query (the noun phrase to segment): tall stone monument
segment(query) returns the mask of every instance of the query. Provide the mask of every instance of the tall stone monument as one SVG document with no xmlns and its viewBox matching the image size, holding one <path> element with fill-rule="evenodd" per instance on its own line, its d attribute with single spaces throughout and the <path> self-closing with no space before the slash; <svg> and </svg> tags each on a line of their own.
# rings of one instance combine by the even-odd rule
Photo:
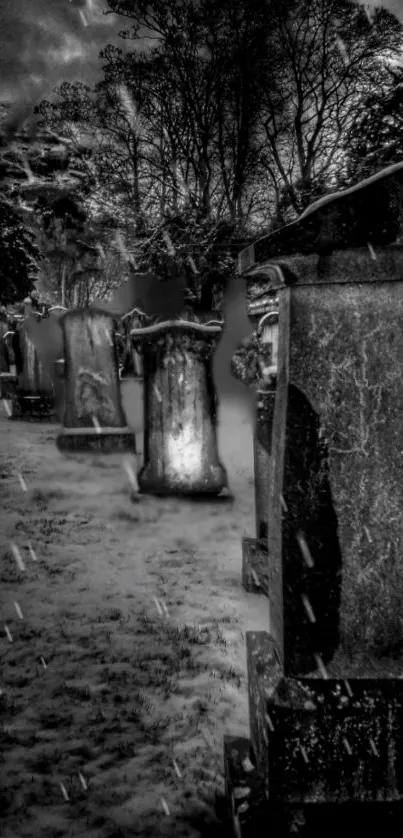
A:
<svg viewBox="0 0 403 838">
<path fill-rule="evenodd" d="M 357 827 L 400 837 L 403 826 L 403 569 L 400 552 L 403 538 L 403 424 L 403 387 L 399 370 L 403 356 L 403 245 L 403 164 L 392 166 L 348 191 L 319 200 L 293 225 L 260 241 L 239 260 L 255 278 L 278 266 L 279 324 L 278 371 L 272 432 L 268 516 L 268 584 L 270 632 L 247 633 L 250 739 L 226 738 L 224 745 L 228 799 L 235 836 L 357 835 Z"/>
</svg>

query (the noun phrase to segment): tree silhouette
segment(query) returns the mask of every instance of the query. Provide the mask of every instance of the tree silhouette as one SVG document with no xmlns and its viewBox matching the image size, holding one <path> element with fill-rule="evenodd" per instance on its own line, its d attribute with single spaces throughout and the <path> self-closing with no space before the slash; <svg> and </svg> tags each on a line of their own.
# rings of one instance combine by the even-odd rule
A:
<svg viewBox="0 0 403 838">
<path fill-rule="evenodd" d="M 13 304 L 22 301 L 24 297 L 33 290 L 33 284 L 37 274 L 38 268 L 39 251 L 36 245 L 34 235 L 24 222 L 20 215 L 8 200 L 0 199 L 0 300 L 3 305 Z"/>
</svg>

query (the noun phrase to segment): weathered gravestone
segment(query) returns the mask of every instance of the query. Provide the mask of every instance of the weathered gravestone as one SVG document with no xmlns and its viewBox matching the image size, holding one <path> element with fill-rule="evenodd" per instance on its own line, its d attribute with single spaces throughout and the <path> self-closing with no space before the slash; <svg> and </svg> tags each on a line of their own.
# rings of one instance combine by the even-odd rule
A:
<svg viewBox="0 0 403 838">
<path fill-rule="evenodd" d="M 268 524 L 268 563 L 270 632 L 247 633 L 250 740 L 225 738 L 226 786 L 236 835 L 340 835 L 356 835 L 357 829 L 383 831 L 390 836 L 401 836 L 403 825 L 403 566 L 401 559 L 403 535 L 403 386 L 399 372 L 403 356 L 403 245 L 395 243 L 402 232 L 403 165 L 398 166 L 360 185 L 365 195 L 358 197 L 359 188 L 334 198 L 334 208 L 324 201 L 311 211 L 311 240 L 304 225 L 299 249 L 297 222 L 280 264 L 283 280 L 279 285 L 279 336 L 278 371 L 272 434 L 272 456 Z M 382 196 L 383 216 L 377 228 L 372 208 Z M 353 223 L 349 199 L 362 215 Z M 268 266 L 260 264 L 251 269 L 263 277 Z M 261 251 L 270 254 L 270 237 Z"/>
<path fill-rule="evenodd" d="M 17 378 L 12 394 L 12 418 L 44 418 L 48 419 L 54 414 L 54 395 L 52 382 L 40 359 L 36 348 L 25 328 L 25 323 L 28 318 L 33 318 L 38 322 L 42 319 L 42 315 L 34 312 L 31 299 L 27 298 L 24 302 L 24 317 L 17 326 L 13 338 L 13 349 L 15 358 Z"/>
<path fill-rule="evenodd" d="M 144 465 L 138 476 L 140 491 L 153 494 L 217 495 L 227 486 L 227 475 L 218 455 L 216 424 L 217 399 L 212 374 L 212 356 L 222 333 L 222 327 L 179 320 L 172 320 L 131 331 L 133 348 L 142 352 L 144 375 Z"/>
<path fill-rule="evenodd" d="M 79 451 L 96 450 L 105 452 L 127 450 L 135 451 L 135 437 L 133 432 L 128 428 L 121 401 L 118 370 L 118 363 L 115 339 L 115 319 L 107 313 L 91 309 L 68 311 L 59 321 L 63 333 L 64 353 L 63 373 L 65 384 L 65 404 L 62 430 L 57 439 L 58 448 L 63 451 Z"/>
</svg>

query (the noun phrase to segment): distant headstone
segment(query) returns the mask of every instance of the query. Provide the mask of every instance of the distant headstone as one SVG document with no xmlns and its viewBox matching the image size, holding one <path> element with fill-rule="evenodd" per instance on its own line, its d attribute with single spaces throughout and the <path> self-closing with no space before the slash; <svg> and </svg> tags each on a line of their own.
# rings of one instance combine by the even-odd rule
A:
<svg viewBox="0 0 403 838">
<path fill-rule="evenodd" d="M 22 365 L 18 374 L 18 388 L 21 395 L 26 396 L 53 396 L 52 384 L 39 359 L 34 345 L 26 334 L 23 322 L 19 327 L 17 333 L 17 338 L 21 357 Z"/>
<path fill-rule="evenodd" d="M 24 301 L 24 318 L 20 320 L 12 338 L 12 344 L 16 367 L 17 379 L 12 398 L 12 418 L 44 418 L 48 419 L 54 414 L 54 395 L 52 381 L 45 369 L 38 355 L 37 349 L 28 334 L 25 324 L 29 318 L 39 322 L 43 317 L 39 314 L 34 312 L 31 299 L 27 297 Z"/>
<path fill-rule="evenodd" d="M 137 477 L 141 491 L 153 494 L 194 494 L 218 495 L 227 485 L 226 472 L 219 458 L 217 442 L 216 423 L 217 400 L 212 373 L 212 356 L 222 333 L 221 325 L 204 325 L 178 320 L 173 320 L 131 331 L 133 348 L 141 351 L 143 357 L 145 418 L 144 427 L 144 465 Z"/>
</svg>

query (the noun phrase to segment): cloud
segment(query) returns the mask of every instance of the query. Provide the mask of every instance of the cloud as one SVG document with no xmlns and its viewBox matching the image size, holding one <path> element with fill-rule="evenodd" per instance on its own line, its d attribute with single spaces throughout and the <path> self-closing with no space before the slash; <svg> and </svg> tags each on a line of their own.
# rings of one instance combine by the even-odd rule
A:
<svg viewBox="0 0 403 838">
<path fill-rule="evenodd" d="M 98 79 L 100 67 L 99 52 L 108 42 L 119 44 L 118 33 L 121 27 L 121 19 L 115 15 L 104 15 L 107 5 L 106 0 L 37 0 L 13 0 L 6 3 L 2 0 L 0 4 L 0 101 L 8 101 L 14 105 L 12 118 L 18 122 L 25 113 L 32 112 L 32 107 L 44 98 L 50 98 L 55 87 L 63 81 L 82 81 L 91 85 Z"/>
</svg>

